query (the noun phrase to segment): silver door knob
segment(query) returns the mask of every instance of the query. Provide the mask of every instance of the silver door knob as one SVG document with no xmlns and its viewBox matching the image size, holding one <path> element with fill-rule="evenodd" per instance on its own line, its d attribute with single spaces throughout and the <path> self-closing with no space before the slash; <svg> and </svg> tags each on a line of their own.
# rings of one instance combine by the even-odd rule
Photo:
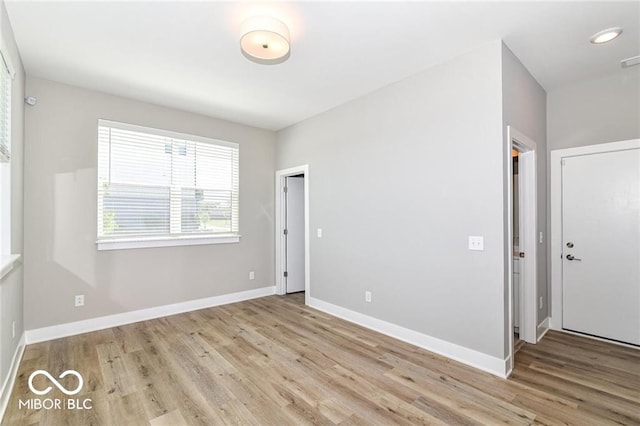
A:
<svg viewBox="0 0 640 426">
<path fill-rule="evenodd" d="M 567 254 L 566 257 L 567 260 L 572 261 L 580 261 L 583 259 L 576 258 L 572 255 L 571 254 Z"/>
</svg>

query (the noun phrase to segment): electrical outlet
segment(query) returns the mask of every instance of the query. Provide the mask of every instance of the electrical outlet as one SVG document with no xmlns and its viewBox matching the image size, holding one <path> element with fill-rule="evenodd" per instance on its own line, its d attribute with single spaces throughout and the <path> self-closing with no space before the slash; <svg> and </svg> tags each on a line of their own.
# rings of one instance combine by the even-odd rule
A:
<svg viewBox="0 0 640 426">
<path fill-rule="evenodd" d="M 468 250 L 484 251 L 484 240 L 483 236 L 469 236 L 468 239 Z"/>
<path fill-rule="evenodd" d="M 254 280 L 255 278 L 255 273 L 254 271 L 250 271 L 249 274 L 249 280 Z"/>
<path fill-rule="evenodd" d="M 322 230 L 323 229 L 319 228 L 317 230 L 317 238 L 322 238 Z"/>
<path fill-rule="evenodd" d="M 370 303 L 371 303 L 372 299 L 372 295 L 371 291 L 365 291 L 365 302 Z"/>
<path fill-rule="evenodd" d="M 85 306 L 84 305 L 85 302 L 84 295 L 76 295 L 75 298 L 75 307 Z"/>
<path fill-rule="evenodd" d="M 15 338 L 15 321 L 13 321 L 12 324 L 12 338 Z"/>
<path fill-rule="evenodd" d="M 543 307 L 543 297 L 539 297 L 539 309 L 542 309 Z"/>
</svg>

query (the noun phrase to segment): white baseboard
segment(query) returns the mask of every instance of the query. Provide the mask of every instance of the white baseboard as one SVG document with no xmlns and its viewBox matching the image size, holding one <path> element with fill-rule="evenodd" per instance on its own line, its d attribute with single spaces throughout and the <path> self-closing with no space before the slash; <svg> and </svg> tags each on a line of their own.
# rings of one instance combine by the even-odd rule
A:
<svg viewBox="0 0 640 426">
<path fill-rule="evenodd" d="M 260 288 L 228 294 L 162 306 L 139 310 L 74 322 L 30 330 L 26 331 L 26 343 L 31 344 L 70 336 L 143 321 L 202 309 L 271 295 L 275 294 L 275 286 L 269 286 Z"/>
<path fill-rule="evenodd" d="M 504 377 L 504 378 L 508 378 L 511 374 L 513 370 L 514 366 L 513 363 L 513 359 L 512 355 L 509 355 L 505 361 L 505 367 L 506 371 Z"/>
<path fill-rule="evenodd" d="M 561 321 L 557 316 L 551 315 L 549 318 L 549 329 L 558 331 L 562 330 L 562 325 Z"/>
<path fill-rule="evenodd" d="M 23 333 L 16 348 L 7 376 L 4 381 L 0 393 L 0 422 L 2 421 L 14 386 L 18 371 L 19 366 L 26 346 L 26 335 Z"/>
<path fill-rule="evenodd" d="M 507 378 L 509 365 L 508 360 L 498 358 L 455 344 L 391 323 L 354 311 L 314 298 L 309 297 L 309 306 L 332 315 L 392 337 L 473 367 L 490 373 L 502 378 Z"/>
<path fill-rule="evenodd" d="M 537 342 L 541 342 L 540 341 L 549 330 L 550 326 L 550 318 L 548 317 L 537 326 Z"/>
</svg>

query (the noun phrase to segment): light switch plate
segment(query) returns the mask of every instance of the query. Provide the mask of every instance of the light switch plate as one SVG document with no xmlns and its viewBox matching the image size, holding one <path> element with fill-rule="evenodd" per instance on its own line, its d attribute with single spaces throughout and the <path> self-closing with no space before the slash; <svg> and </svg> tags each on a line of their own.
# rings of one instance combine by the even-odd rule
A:
<svg viewBox="0 0 640 426">
<path fill-rule="evenodd" d="M 469 250 L 484 251 L 484 237 L 482 236 L 469 236 L 468 242 L 469 240 L 468 246 Z"/>
<path fill-rule="evenodd" d="M 319 228 L 317 230 L 317 238 L 322 238 L 322 230 L 323 229 Z"/>
</svg>

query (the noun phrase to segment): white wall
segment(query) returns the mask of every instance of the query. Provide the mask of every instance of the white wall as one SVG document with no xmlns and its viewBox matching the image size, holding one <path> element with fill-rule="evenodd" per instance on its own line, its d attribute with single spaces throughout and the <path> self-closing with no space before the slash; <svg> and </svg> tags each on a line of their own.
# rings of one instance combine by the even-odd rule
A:
<svg viewBox="0 0 640 426">
<path fill-rule="evenodd" d="M 548 149 L 552 150 L 640 138 L 640 66 L 619 70 L 613 74 L 592 80 L 584 81 L 548 90 Z"/>
<path fill-rule="evenodd" d="M 277 140 L 277 169 L 310 164 L 310 218 L 313 237 L 317 228 L 323 228 L 323 239 L 311 238 L 311 296 L 315 298 L 502 359 L 505 354 L 504 316 L 503 151 L 501 81 L 501 42 L 494 42 L 470 53 L 369 94 L 279 132 Z M 485 252 L 468 251 L 468 235 L 484 235 Z M 372 291 L 372 303 L 364 303 L 364 290 Z"/>
<path fill-rule="evenodd" d="M 6 11 L 4 2 L 0 0 L 0 25 L 2 39 L 7 47 L 9 55 L 16 72 L 12 85 L 11 153 L 11 252 L 18 254 L 23 253 L 23 159 L 24 125 L 24 95 L 25 75 L 21 60 L 15 42 L 11 26 Z M 17 263 L 12 271 L 0 281 L 0 387 L 7 376 L 13 358 L 23 331 L 23 270 L 22 263 Z M 12 324 L 15 320 L 15 337 L 12 336 Z"/>
<path fill-rule="evenodd" d="M 272 132 L 35 78 L 27 77 L 27 94 L 38 99 L 37 105 L 26 109 L 25 190 L 25 320 L 27 329 L 37 328 L 274 285 L 273 190 L 275 136 Z M 236 142 L 240 145 L 240 243 L 181 247 L 103 251 L 96 251 L 96 202 L 97 122 L 99 118 L 107 119 Z M 75 294 L 85 294 L 85 307 L 74 308 Z M 255 271 L 255 281 L 249 281 L 249 271 Z"/>
<path fill-rule="evenodd" d="M 537 151 L 537 223 L 538 231 L 546 235 L 547 223 L 547 155 L 546 114 L 546 92 L 528 71 L 515 55 L 503 43 L 502 70 L 503 104 L 503 115 L 505 138 L 506 144 L 506 126 L 510 125 L 536 143 Z M 537 243 L 537 296 L 543 298 L 543 308 L 538 307 L 538 321 L 541 322 L 548 317 L 549 295 L 547 272 L 547 245 L 545 237 L 542 244 Z M 507 251 L 513 242 L 505 241 Z M 505 334 L 512 331 L 505 330 Z"/>
</svg>

